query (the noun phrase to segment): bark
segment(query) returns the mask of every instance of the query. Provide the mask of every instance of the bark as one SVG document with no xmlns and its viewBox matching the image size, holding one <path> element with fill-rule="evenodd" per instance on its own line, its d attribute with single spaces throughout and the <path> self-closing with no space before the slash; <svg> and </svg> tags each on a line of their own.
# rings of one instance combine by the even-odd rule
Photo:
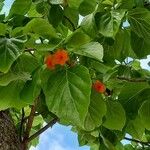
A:
<svg viewBox="0 0 150 150">
<path fill-rule="evenodd" d="M 18 137 L 14 123 L 9 113 L 9 111 L 0 111 L 0 150 L 22 150 L 20 140 L 19 142 L 19 137 Z"/>
</svg>

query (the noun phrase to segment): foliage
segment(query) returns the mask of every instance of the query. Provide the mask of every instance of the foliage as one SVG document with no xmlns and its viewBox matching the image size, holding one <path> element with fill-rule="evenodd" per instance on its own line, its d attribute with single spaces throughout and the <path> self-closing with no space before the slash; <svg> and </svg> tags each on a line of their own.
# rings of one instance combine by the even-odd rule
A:
<svg viewBox="0 0 150 150">
<path fill-rule="evenodd" d="M 74 132 L 77 132 L 80 145 L 89 145 L 92 150 L 125 150 L 142 149 L 141 144 L 145 149 L 150 147 L 150 76 L 150 72 L 141 68 L 140 63 L 140 59 L 145 58 L 150 54 L 150 1 L 138 0 L 40 0 L 15 0 L 8 15 L 1 14 L 0 19 L 0 110 L 10 109 L 22 141 L 26 140 L 30 141 L 35 136 L 31 136 L 40 129 L 44 121 L 53 125 L 57 120 L 60 124 L 67 125 L 72 125 Z M 125 137 L 128 132 L 132 137 L 132 143 L 128 145 L 122 145 L 121 142 Z M 24 135 L 29 123 L 32 124 L 31 132 L 24 137 Z M 0 0 L 0 10 L 2 9 L 4 1 Z M 36 144 L 38 141 L 34 141 L 29 144 Z M 34 117 L 33 122 L 28 122 Z"/>
</svg>

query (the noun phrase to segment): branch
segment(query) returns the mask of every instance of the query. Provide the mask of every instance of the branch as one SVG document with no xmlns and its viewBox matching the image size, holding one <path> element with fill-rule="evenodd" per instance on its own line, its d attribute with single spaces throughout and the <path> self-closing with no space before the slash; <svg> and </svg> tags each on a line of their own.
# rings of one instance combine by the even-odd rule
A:
<svg viewBox="0 0 150 150">
<path fill-rule="evenodd" d="M 55 118 L 52 120 L 45 126 L 38 131 L 27 139 L 27 142 L 29 142 L 36 138 L 37 137 L 45 131 L 50 127 L 52 127 L 58 120 L 58 118 Z"/>
<path fill-rule="evenodd" d="M 130 82 L 147 82 L 147 80 L 145 79 L 141 79 L 139 78 L 135 79 L 137 78 L 133 78 L 119 77 L 118 75 L 117 79 L 122 80 L 124 80 Z"/>
<path fill-rule="evenodd" d="M 34 102 L 34 104 L 32 105 L 30 114 L 28 120 L 26 127 L 26 130 L 24 136 L 23 142 L 26 143 L 27 143 L 27 140 L 29 137 L 32 126 L 35 114 L 36 108 L 37 98 Z"/>
<path fill-rule="evenodd" d="M 20 134 L 19 132 L 20 136 L 19 134 L 20 138 L 20 141 L 22 141 L 22 135 L 23 131 L 22 133 L 23 129 L 24 119 L 25 115 L 24 108 L 22 108 L 22 114 L 20 126 Z"/>
<path fill-rule="evenodd" d="M 141 143 L 139 144 L 144 145 L 150 146 L 150 142 L 145 142 L 134 139 L 133 139 L 126 137 L 123 139 L 137 143 Z"/>
</svg>

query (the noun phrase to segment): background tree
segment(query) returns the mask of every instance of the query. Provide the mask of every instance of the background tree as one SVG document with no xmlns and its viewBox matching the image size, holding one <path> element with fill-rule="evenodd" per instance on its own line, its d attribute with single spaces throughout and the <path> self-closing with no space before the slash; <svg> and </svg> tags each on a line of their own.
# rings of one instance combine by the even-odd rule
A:
<svg viewBox="0 0 150 150">
<path fill-rule="evenodd" d="M 58 122 L 64 125 L 72 125 L 73 131 L 77 133 L 80 145 L 89 145 L 92 150 L 122 150 L 149 149 L 150 145 L 150 87 L 149 83 L 150 77 L 150 72 L 141 68 L 140 64 L 140 60 L 150 54 L 150 2 L 145 0 L 61 0 L 15 0 L 8 15 L 1 14 L 0 17 L 0 150 L 26 150 L 32 145 L 37 143 L 37 137 L 48 128 Z M 123 145 L 121 142 L 122 138 L 131 141 L 131 145 Z M 4 0 L 0 0 L 0 9 L 2 10 Z M 132 139 L 126 137 L 127 133 L 131 135 Z M 42 127 L 43 122 L 47 122 L 46 126 Z"/>
</svg>

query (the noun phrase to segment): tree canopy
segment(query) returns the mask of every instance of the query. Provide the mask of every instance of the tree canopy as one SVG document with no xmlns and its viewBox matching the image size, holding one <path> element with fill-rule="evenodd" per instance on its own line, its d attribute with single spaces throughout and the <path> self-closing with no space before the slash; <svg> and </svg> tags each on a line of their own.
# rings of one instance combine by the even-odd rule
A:
<svg viewBox="0 0 150 150">
<path fill-rule="evenodd" d="M 149 149 L 150 145 L 150 71 L 143 69 L 140 64 L 140 59 L 145 58 L 150 54 L 150 4 L 149 0 L 15 0 L 8 15 L 0 13 L 0 110 L 10 109 L 11 113 L 20 136 L 21 140 L 27 140 L 32 146 L 38 143 L 37 136 L 46 129 L 57 122 L 66 126 L 71 125 L 73 131 L 77 133 L 80 145 L 89 145 L 92 150 L 126 150 Z M 124 139 L 131 141 L 130 145 L 124 145 L 120 142 Z M 4 0 L 0 0 L 0 10 L 2 10 L 4 4 Z M 47 126 L 42 128 L 43 122 L 47 122 Z M 128 134 L 131 135 L 131 139 L 125 136 Z"/>
</svg>

